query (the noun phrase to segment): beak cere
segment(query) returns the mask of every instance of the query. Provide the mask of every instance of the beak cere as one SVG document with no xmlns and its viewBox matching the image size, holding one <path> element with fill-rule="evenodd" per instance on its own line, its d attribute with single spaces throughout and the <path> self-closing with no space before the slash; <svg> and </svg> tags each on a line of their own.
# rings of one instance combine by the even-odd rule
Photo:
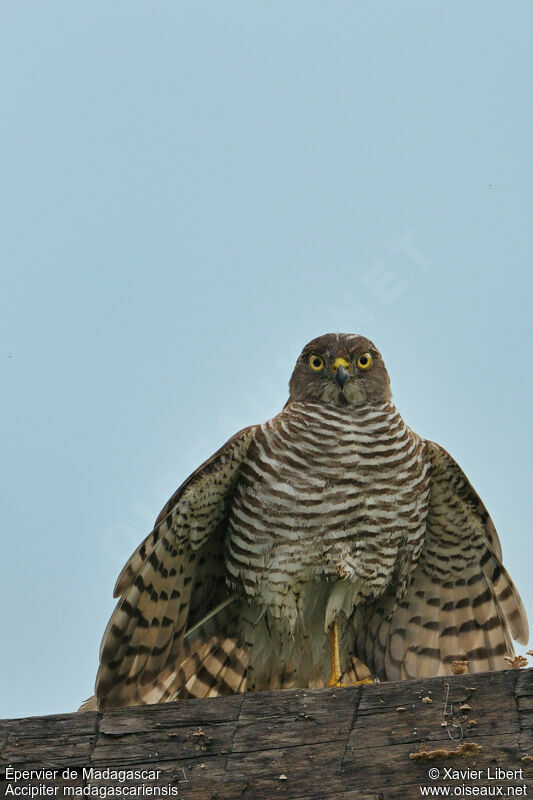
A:
<svg viewBox="0 0 533 800">
<path fill-rule="evenodd" d="M 348 372 L 341 364 L 335 371 L 334 379 L 337 384 L 342 391 L 350 376 Z"/>
</svg>

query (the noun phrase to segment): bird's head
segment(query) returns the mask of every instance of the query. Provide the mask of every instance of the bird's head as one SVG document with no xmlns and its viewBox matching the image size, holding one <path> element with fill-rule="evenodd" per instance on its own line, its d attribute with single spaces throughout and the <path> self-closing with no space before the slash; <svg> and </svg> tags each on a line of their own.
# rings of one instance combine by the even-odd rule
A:
<svg viewBox="0 0 533 800">
<path fill-rule="evenodd" d="M 289 402 L 319 402 L 342 407 L 360 405 L 364 403 L 376 404 L 385 403 L 391 399 L 391 394 L 389 377 L 380 353 L 370 340 L 360 335 L 333 333 L 318 337 L 305 346 L 297 362 L 289 383 L 290 393 Z"/>
</svg>

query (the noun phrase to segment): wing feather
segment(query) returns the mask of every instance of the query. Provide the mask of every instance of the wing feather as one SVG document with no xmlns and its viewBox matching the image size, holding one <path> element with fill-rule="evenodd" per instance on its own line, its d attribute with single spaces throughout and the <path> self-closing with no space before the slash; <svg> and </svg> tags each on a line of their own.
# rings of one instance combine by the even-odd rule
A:
<svg viewBox="0 0 533 800">
<path fill-rule="evenodd" d="M 105 631 L 100 652 L 100 665 L 96 682 L 96 695 L 100 709 L 112 706 L 161 701 L 174 685 L 172 676 L 182 659 L 189 657 L 183 644 L 185 633 L 226 595 L 223 558 L 227 516 L 242 462 L 254 435 L 253 426 L 239 432 L 193 473 L 169 500 L 157 518 L 154 529 L 130 558 L 118 578 L 115 590 L 120 599 Z"/>
<path fill-rule="evenodd" d="M 471 672 L 504 668 L 504 655 L 513 655 L 512 638 L 524 644 L 528 638 L 528 622 L 521 599 L 509 575 L 501 563 L 501 548 L 495 528 L 484 505 L 464 474 L 450 455 L 436 443 L 427 442 L 432 463 L 429 506 L 425 539 L 418 561 L 413 567 L 406 595 L 398 603 L 394 586 L 371 606 L 356 610 L 353 617 L 356 634 L 356 651 L 381 678 L 391 680 L 412 677 L 425 677 L 450 673 L 452 661 L 467 658 Z"/>
</svg>

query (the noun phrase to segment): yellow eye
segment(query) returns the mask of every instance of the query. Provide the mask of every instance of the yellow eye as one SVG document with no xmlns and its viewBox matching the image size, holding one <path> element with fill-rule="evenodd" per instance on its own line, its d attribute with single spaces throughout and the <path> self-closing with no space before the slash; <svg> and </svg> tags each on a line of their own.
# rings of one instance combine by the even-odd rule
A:
<svg viewBox="0 0 533 800">
<path fill-rule="evenodd" d="M 367 370 L 372 366 L 373 362 L 370 353 L 364 353 L 358 357 L 356 364 L 357 367 L 362 370 Z"/>
<path fill-rule="evenodd" d="M 323 358 L 318 355 L 311 355 L 309 359 L 309 365 L 313 371 L 321 371 L 324 367 L 325 363 Z"/>
</svg>

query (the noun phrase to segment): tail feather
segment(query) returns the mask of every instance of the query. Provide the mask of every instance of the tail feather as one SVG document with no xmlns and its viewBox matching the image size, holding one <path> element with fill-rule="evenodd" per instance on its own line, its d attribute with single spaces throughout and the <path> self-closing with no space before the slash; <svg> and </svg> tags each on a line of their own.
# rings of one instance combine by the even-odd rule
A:
<svg viewBox="0 0 533 800">
<path fill-rule="evenodd" d="M 129 705 L 139 705 L 166 702 L 189 697 L 198 698 L 236 692 L 245 690 L 246 682 L 247 654 L 240 641 L 237 631 L 237 623 L 239 615 L 239 606 L 231 596 L 214 608 L 184 635 L 181 661 L 162 670 L 151 682 L 144 685 L 137 683 Z M 93 696 L 80 706 L 79 711 L 83 712 L 98 709 L 98 700 Z"/>
</svg>

